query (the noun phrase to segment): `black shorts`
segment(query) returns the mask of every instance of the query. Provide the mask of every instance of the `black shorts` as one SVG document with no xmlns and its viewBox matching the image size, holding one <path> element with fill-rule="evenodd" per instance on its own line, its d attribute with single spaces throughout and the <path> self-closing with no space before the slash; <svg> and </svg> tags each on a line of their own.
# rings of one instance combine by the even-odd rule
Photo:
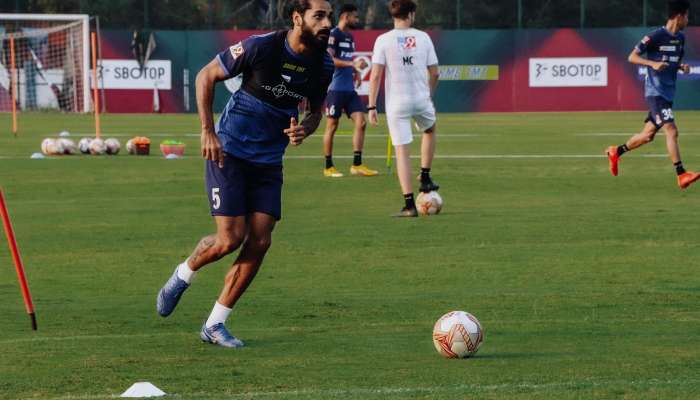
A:
<svg viewBox="0 0 700 400">
<path fill-rule="evenodd" d="M 283 179 L 283 170 L 281 165 L 270 165 L 251 162 L 226 154 L 223 168 L 219 168 L 218 162 L 206 161 L 206 189 L 210 204 L 211 216 L 244 216 L 256 212 L 264 213 L 272 216 L 277 220 L 281 220 L 281 199 Z"/>
<path fill-rule="evenodd" d="M 660 96 L 655 96 L 653 97 L 646 97 L 646 101 L 649 107 L 649 112 L 645 122 L 652 122 L 658 130 L 665 124 L 674 122 L 674 117 L 672 107 L 674 103 Z"/>
<path fill-rule="evenodd" d="M 339 119 L 344 111 L 349 118 L 353 113 L 358 112 L 366 113 L 366 108 L 356 91 L 328 91 L 326 99 L 326 116 L 335 119 Z"/>
</svg>

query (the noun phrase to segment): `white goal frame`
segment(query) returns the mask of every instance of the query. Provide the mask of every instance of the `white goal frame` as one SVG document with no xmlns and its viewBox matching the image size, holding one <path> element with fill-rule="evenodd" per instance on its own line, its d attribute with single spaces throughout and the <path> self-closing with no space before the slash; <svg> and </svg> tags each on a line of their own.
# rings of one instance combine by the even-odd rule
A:
<svg viewBox="0 0 700 400">
<path fill-rule="evenodd" d="M 0 20 L 13 21 L 48 21 L 71 22 L 81 22 L 82 26 L 83 56 L 82 65 L 83 69 L 82 73 L 83 85 L 83 112 L 88 113 L 92 110 L 93 99 L 91 97 L 90 88 L 91 84 L 90 49 L 90 17 L 86 14 L 16 14 L 0 13 Z"/>
</svg>

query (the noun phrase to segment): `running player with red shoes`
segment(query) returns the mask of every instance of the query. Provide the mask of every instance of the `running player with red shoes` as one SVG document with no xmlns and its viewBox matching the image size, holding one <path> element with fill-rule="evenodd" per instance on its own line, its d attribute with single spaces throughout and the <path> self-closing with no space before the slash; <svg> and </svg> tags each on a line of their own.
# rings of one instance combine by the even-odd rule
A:
<svg viewBox="0 0 700 400">
<path fill-rule="evenodd" d="M 622 155 L 652 141 L 659 130 L 663 127 L 665 131 L 667 149 L 676 170 L 678 187 L 685 189 L 700 178 L 700 173 L 686 171 L 681 160 L 678 142 L 678 129 L 675 123 L 672 107 L 675 94 L 678 70 L 689 74 L 690 66 L 681 62 L 684 55 L 685 37 L 682 31 L 688 25 L 689 7 L 689 0 L 668 0 L 668 17 L 666 25 L 650 33 L 641 40 L 629 55 L 628 59 L 630 63 L 647 67 L 647 74 L 645 80 L 645 96 L 649 109 L 644 128 L 641 132 L 633 136 L 625 143 L 619 146 L 609 146 L 606 151 L 612 175 L 617 177 L 619 160 Z M 641 56 L 646 53 L 646 58 Z"/>
</svg>

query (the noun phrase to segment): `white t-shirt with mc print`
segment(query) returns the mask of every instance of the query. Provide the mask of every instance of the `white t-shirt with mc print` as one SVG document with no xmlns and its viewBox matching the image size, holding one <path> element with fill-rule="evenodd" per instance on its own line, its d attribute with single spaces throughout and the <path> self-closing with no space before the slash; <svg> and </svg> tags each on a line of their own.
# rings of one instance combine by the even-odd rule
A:
<svg viewBox="0 0 700 400">
<path fill-rule="evenodd" d="M 387 111 L 411 108 L 430 102 L 430 89 L 429 85 L 427 67 L 437 65 L 438 61 L 434 46 L 430 38 L 425 32 L 412 28 L 406 29 L 394 29 L 379 36 L 375 43 L 371 62 L 385 66 L 385 102 Z"/>
</svg>

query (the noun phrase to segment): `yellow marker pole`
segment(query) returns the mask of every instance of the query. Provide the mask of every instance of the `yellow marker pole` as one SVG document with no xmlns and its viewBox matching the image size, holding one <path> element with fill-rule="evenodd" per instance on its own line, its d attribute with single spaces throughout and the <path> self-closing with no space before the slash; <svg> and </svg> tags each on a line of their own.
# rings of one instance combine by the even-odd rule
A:
<svg viewBox="0 0 700 400">
<path fill-rule="evenodd" d="M 392 160 L 391 161 L 392 153 L 392 147 L 391 138 L 389 134 L 387 137 L 387 155 L 386 164 L 387 168 L 389 171 L 391 170 Z"/>
</svg>

